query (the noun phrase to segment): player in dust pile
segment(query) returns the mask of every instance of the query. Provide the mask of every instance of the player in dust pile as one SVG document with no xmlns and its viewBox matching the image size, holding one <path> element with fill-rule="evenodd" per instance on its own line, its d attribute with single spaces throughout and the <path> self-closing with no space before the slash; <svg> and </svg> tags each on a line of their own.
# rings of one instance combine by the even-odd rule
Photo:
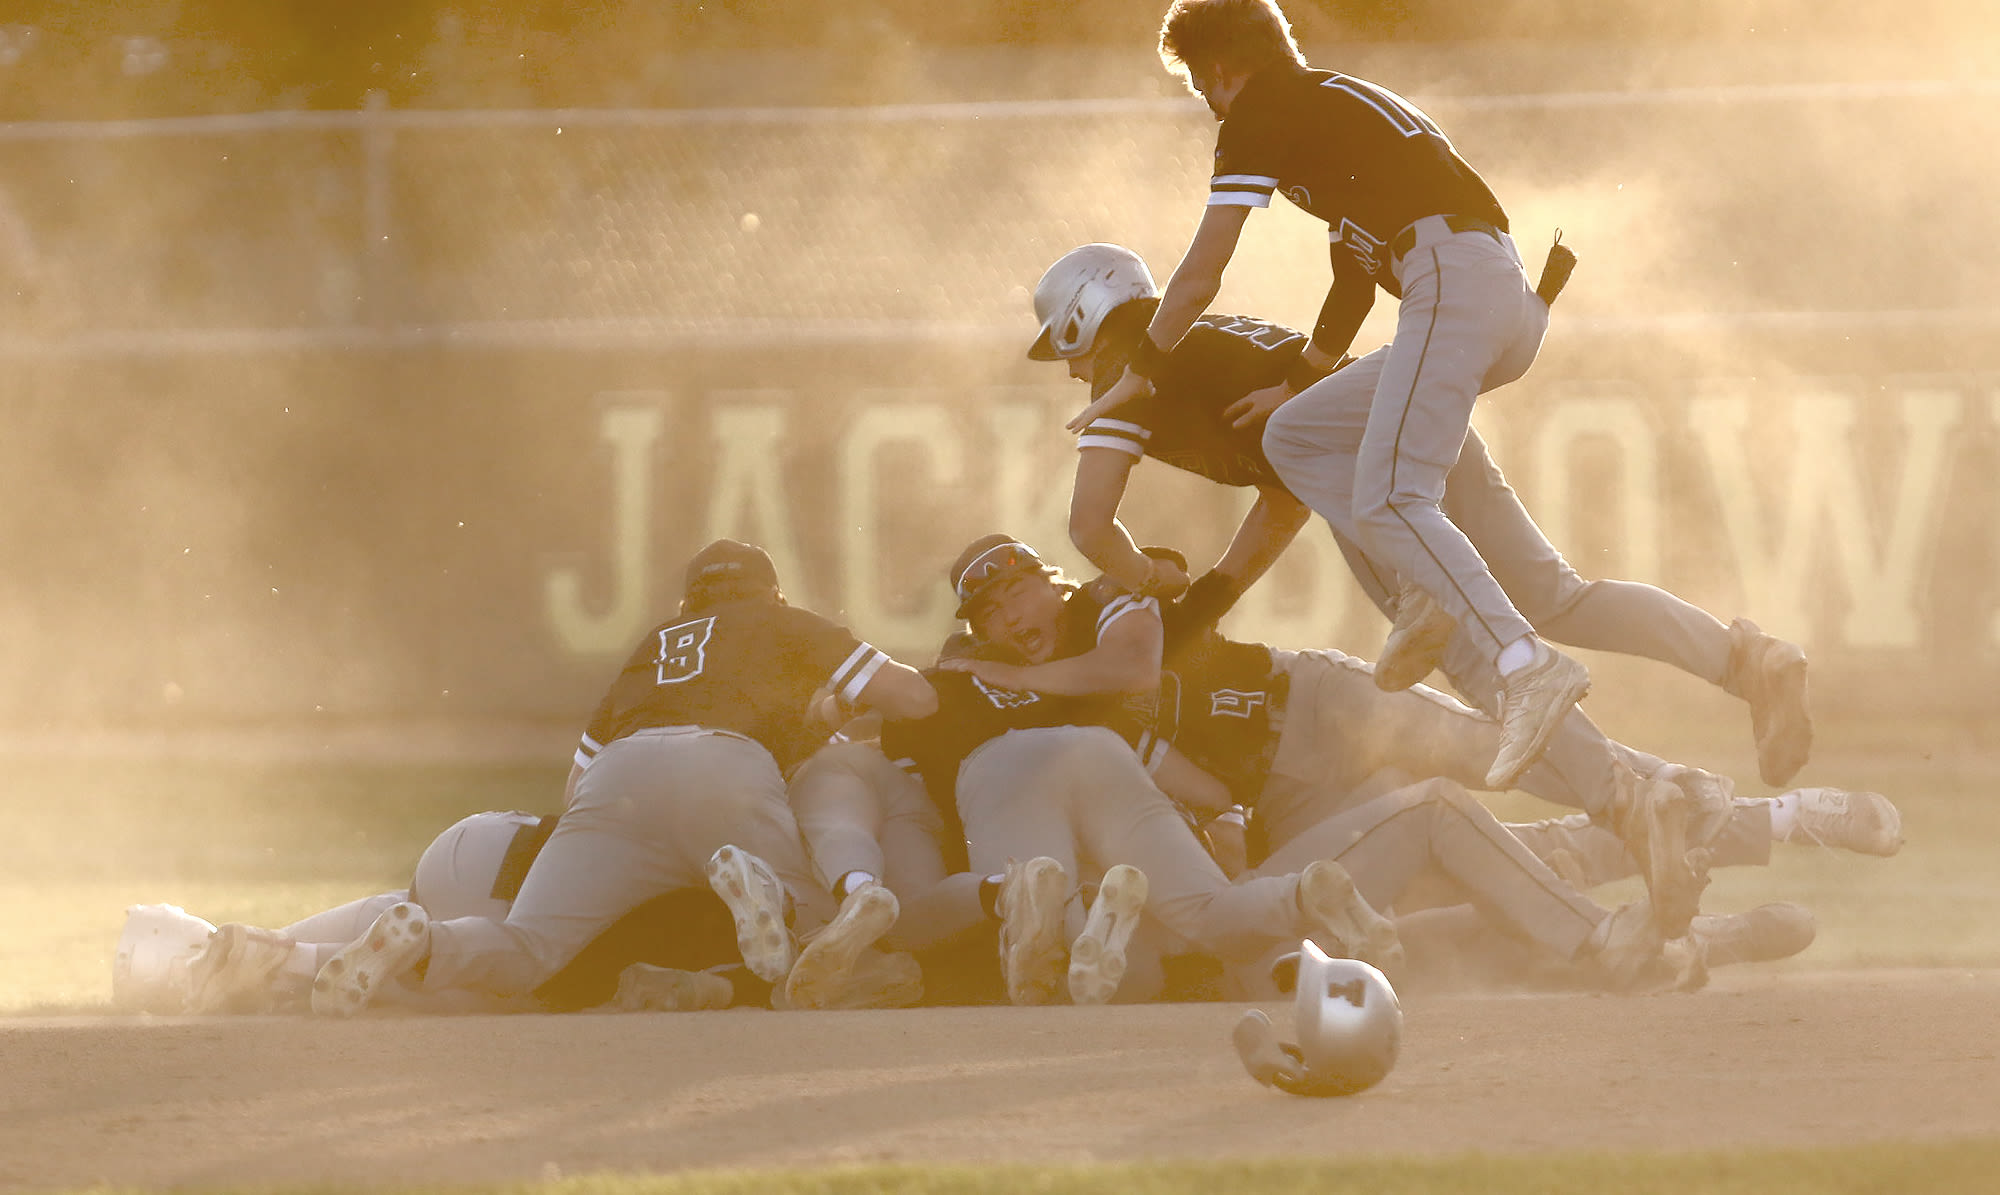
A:
<svg viewBox="0 0 2000 1195">
<path fill-rule="evenodd" d="M 344 1014 L 362 1009 L 392 982 L 415 982 L 427 990 L 467 989 L 501 995 L 532 990 L 633 907 L 661 893 L 710 886 L 731 908 L 745 965 L 768 983 L 783 984 L 798 964 L 845 966 L 894 922 L 894 897 L 874 886 L 826 916 L 831 901 L 812 879 L 786 795 L 783 771 L 808 755 L 827 733 L 809 721 L 808 711 L 827 690 L 851 713 L 870 708 L 914 718 L 935 710 L 937 694 L 920 674 L 824 618 L 784 602 L 770 556 L 753 545 L 718 539 L 690 560 L 679 616 L 644 635 L 597 706 L 576 750 L 564 812 L 524 879 L 505 919 L 465 918 L 431 923 L 417 904 L 398 904 L 320 969 L 311 997 L 314 1011 Z M 801 960 L 787 906 L 796 906 L 800 928 L 818 928 L 815 960 Z"/>
</svg>

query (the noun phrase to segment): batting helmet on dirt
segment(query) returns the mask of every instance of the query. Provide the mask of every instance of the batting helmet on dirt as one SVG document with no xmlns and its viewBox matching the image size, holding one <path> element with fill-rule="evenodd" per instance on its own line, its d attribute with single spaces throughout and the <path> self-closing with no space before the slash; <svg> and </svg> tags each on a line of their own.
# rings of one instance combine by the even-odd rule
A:
<svg viewBox="0 0 2000 1195">
<path fill-rule="evenodd" d="M 1297 1045 L 1279 1039 L 1275 1026 L 1260 1009 L 1247 1012 L 1234 1031 L 1234 1043 L 1247 1070 L 1259 1082 L 1302 1097 L 1351 1095 L 1375 1085 L 1392 1070 L 1400 1050 L 1402 1014 L 1394 989 L 1380 970 L 1360 960 L 1330 957 L 1308 938 L 1297 955 L 1285 955 L 1273 970 L 1282 987 L 1293 975 Z"/>
</svg>

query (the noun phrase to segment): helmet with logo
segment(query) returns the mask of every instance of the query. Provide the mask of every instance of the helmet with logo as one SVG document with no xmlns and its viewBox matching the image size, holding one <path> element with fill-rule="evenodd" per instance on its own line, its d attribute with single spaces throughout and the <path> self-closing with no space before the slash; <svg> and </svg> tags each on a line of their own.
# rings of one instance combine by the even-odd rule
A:
<svg viewBox="0 0 2000 1195">
<path fill-rule="evenodd" d="M 1072 250 L 1047 269 L 1035 288 L 1033 306 L 1041 330 L 1027 354 L 1033 360 L 1055 361 L 1081 356 L 1092 348 L 1101 327 L 1112 311 L 1130 301 L 1157 297 L 1158 290 L 1143 260 L 1133 251 L 1115 244 L 1091 243 Z"/>
<path fill-rule="evenodd" d="M 1281 958 L 1273 971 L 1281 986 L 1292 978 L 1298 1044 L 1281 1041 L 1271 1020 L 1258 1009 L 1246 1013 L 1235 1030 L 1234 1041 L 1241 1060 L 1254 1079 L 1292 1094 L 1307 1096 L 1348 1096 L 1373 1086 L 1388 1074 L 1399 1057 L 1403 1017 L 1395 991 L 1381 971 L 1364 961 L 1330 957 L 1308 938 L 1298 953 Z"/>
</svg>

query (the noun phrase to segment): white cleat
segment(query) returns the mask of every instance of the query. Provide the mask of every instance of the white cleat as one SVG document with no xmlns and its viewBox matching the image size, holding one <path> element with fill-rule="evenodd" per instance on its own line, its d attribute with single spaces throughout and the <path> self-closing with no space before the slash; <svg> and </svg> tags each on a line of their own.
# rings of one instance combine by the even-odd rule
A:
<svg viewBox="0 0 2000 1195">
<path fill-rule="evenodd" d="M 861 955 L 892 929 L 900 913 L 896 895 L 881 884 L 872 882 L 855 889 L 844 900 L 838 913 L 802 950 L 784 983 L 785 1001 L 792 1009 L 819 1009 L 836 1007 L 852 985 L 856 964 Z"/>
<path fill-rule="evenodd" d="M 677 1012 L 725 1009 L 733 1002 L 734 988 L 727 978 L 710 972 L 682 970 L 634 962 L 623 969 L 613 1003 L 623 1011 L 656 1011 Z"/>
<path fill-rule="evenodd" d="M 1561 722 L 1590 689 L 1590 677 L 1583 664 L 1536 639 L 1534 663 L 1502 678 L 1500 700 L 1501 743 L 1486 780 L 1487 789 L 1500 792 L 1512 788 L 1520 776 L 1538 759 Z"/>
<path fill-rule="evenodd" d="M 186 1009 L 190 1014 L 267 1013 L 275 1011 L 280 995 L 273 981 L 296 948 L 293 940 L 277 932 L 239 923 L 225 923 L 214 930 L 203 950 L 188 965 L 189 994 Z"/>
<path fill-rule="evenodd" d="M 1307 935 L 1329 956 L 1351 958 L 1366 962 L 1388 973 L 1401 968 L 1405 954 L 1394 922 L 1377 911 L 1362 896 L 1344 867 L 1334 860 L 1319 860 L 1308 865 L 1300 874 L 1298 885 L 1298 903 L 1308 925 Z"/>
<path fill-rule="evenodd" d="M 1007 865 L 996 905 L 1001 919 L 1000 954 L 1010 1002 L 1016 1005 L 1041 1005 L 1056 1002 L 1063 966 L 1063 935 L 1070 880 L 1060 864 L 1052 858 L 1043 856 Z"/>
<path fill-rule="evenodd" d="M 1786 842 L 1807 841 L 1883 858 L 1897 854 L 1903 842 L 1900 814 L 1891 801 L 1881 793 L 1820 787 L 1794 790 L 1798 803 L 1794 828 Z"/>
<path fill-rule="evenodd" d="M 430 943 L 428 914 L 420 905 L 401 901 L 381 914 L 362 937 L 343 948 L 319 969 L 313 983 L 311 1005 L 315 1014 L 351 1016 L 371 1004 L 388 983 L 403 975 L 429 955 Z"/>
<path fill-rule="evenodd" d="M 1107 1004 L 1115 995 L 1127 969 L 1126 947 L 1139 923 L 1148 895 L 1149 884 L 1142 870 L 1120 863 L 1107 871 L 1090 906 L 1084 929 L 1071 946 L 1067 980 L 1072 1003 L 1079 1005 Z"/>
<path fill-rule="evenodd" d="M 728 907 L 735 922 L 740 953 L 752 972 L 768 983 L 783 984 L 796 958 L 796 946 L 785 917 L 786 892 L 781 881 L 765 861 L 730 844 L 715 851 L 707 866 L 708 883 Z"/>
</svg>

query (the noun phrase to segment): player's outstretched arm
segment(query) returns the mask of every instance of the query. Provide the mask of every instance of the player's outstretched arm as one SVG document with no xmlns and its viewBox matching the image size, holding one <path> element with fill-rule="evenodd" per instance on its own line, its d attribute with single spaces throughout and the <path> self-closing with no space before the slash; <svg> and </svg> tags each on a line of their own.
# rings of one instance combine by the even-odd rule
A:
<svg viewBox="0 0 2000 1195">
<path fill-rule="evenodd" d="M 1176 346 L 1219 293 L 1224 272 L 1233 255 L 1250 208 L 1237 205 L 1207 205 L 1189 247 L 1161 295 L 1160 302 L 1130 365 L 1118 381 L 1083 413 L 1067 425 L 1072 431 L 1079 431 L 1089 421 L 1149 391 L 1149 364 Z"/>
<path fill-rule="evenodd" d="M 939 668 L 971 673 L 987 684 L 1011 690 L 1026 690 L 1056 696 L 1082 696 L 1154 691 L 1160 683 L 1164 628 L 1155 602 L 1122 596 L 1106 610 L 1109 621 L 1101 626 L 1096 645 L 1084 653 L 1040 664 L 1028 665 L 969 658 L 941 659 Z"/>
<path fill-rule="evenodd" d="M 1145 587 L 1153 569 L 1149 558 L 1142 554 L 1117 517 L 1135 457 L 1115 449 L 1084 446 L 1079 452 L 1069 517 L 1069 532 L 1072 543 L 1087 560 L 1126 588 L 1136 592 Z"/>
<path fill-rule="evenodd" d="M 1259 497 L 1247 513 L 1214 570 L 1231 579 L 1238 594 L 1262 577 L 1294 539 L 1311 516 L 1310 508 L 1278 484 L 1259 486 Z"/>
<path fill-rule="evenodd" d="M 890 659 L 878 669 L 861 691 L 859 705 L 863 709 L 879 712 L 884 718 L 907 721 L 928 718 L 938 709 L 938 696 L 928 679 L 911 667 Z"/>
</svg>

